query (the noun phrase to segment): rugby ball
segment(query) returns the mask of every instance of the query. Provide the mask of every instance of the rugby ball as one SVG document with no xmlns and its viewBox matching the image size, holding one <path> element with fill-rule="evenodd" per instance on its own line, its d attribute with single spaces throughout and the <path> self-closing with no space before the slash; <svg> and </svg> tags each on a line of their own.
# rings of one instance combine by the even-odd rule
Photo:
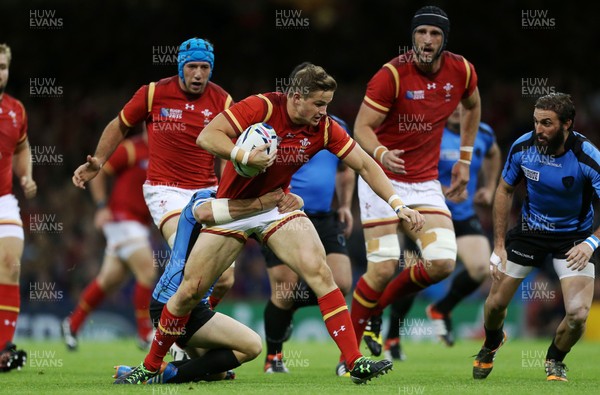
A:
<svg viewBox="0 0 600 395">
<path fill-rule="evenodd" d="M 265 123 L 257 123 L 244 130 L 238 138 L 235 145 L 246 152 L 249 152 L 256 147 L 266 144 L 270 144 L 266 151 L 269 154 L 277 150 L 277 135 L 274 129 L 269 125 Z M 242 176 L 248 178 L 256 176 L 260 171 L 259 169 L 233 161 L 232 163 L 237 173 Z"/>
</svg>

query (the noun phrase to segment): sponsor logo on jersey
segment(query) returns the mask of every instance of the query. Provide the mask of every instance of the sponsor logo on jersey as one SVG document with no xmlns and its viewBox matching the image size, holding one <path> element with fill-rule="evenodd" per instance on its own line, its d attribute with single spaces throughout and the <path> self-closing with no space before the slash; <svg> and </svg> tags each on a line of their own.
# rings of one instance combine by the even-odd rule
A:
<svg viewBox="0 0 600 395">
<path fill-rule="evenodd" d="M 424 90 L 417 90 L 413 91 L 406 91 L 405 97 L 409 100 L 421 100 L 425 99 L 425 95 Z"/>
<path fill-rule="evenodd" d="M 539 181 L 539 175 L 540 173 L 538 171 L 532 170 L 524 166 L 521 166 L 522 169 L 526 178 L 527 178 L 534 181 Z"/>
<path fill-rule="evenodd" d="M 160 108 L 160 116 L 171 120 L 174 119 L 181 119 L 183 110 L 179 109 Z"/>
<path fill-rule="evenodd" d="M 436 83 L 427 83 L 427 88 L 428 90 L 435 89 L 436 89 Z"/>
</svg>

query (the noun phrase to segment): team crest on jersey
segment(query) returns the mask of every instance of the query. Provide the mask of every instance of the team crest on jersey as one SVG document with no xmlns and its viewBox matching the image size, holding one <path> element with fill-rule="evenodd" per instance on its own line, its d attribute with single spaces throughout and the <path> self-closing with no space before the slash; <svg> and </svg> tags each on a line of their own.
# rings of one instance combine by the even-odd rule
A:
<svg viewBox="0 0 600 395">
<path fill-rule="evenodd" d="M 572 176 L 562 177 L 562 182 L 566 189 L 570 189 L 573 186 L 574 182 L 574 177 Z"/>
<path fill-rule="evenodd" d="M 300 141 L 301 148 L 299 150 L 300 153 L 303 153 L 306 149 L 311 143 L 306 137 L 301 140 Z"/>
<path fill-rule="evenodd" d="M 204 122 L 204 126 L 208 125 L 209 122 L 210 124 L 211 119 L 210 117 L 214 114 L 207 108 L 206 108 L 200 113 L 205 116 Z"/>
<path fill-rule="evenodd" d="M 167 118 L 171 120 L 176 119 L 181 119 L 183 110 L 179 109 L 160 108 L 160 116 L 164 118 Z"/>
<path fill-rule="evenodd" d="M 451 83 L 447 82 L 443 87 L 446 93 L 445 95 L 445 99 L 446 101 L 450 101 L 451 99 L 451 92 L 454 87 Z"/>
<path fill-rule="evenodd" d="M 539 171 L 532 170 L 524 166 L 521 166 L 522 169 L 524 173 L 525 177 L 533 181 L 539 181 Z"/>
<path fill-rule="evenodd" d="M 417 90 L 413 91 L 406 91 L 405 97 L 409 100 L 421 100 L 425 99 L 425 95 L 424 90 Z"/>
<path fill-rule="evenodd" d="M 7 114 L 11 117 L 14 128 L 18 126 L 16 116 L 18 115 L 12 110 Z"/>
</svg>

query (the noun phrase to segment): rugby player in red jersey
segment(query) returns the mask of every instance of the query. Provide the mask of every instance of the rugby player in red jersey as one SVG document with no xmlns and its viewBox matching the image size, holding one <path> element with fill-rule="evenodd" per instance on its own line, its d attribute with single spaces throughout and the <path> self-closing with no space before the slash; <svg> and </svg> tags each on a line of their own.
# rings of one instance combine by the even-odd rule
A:
<svg viewBox="0 0 600 395">
<path fill-rule="evenodd" d="M 30 199 L 36 195 L 37 187 L 32 177 L 32 167 L 31 152 L 27 134 L 27 116 L 22 103 L 5 92 L 9 74 L 9 68 L 11 60 L 11 48 L 5 44 L 0 44 L 0 257 L 0 372 L 21 368 L 26 361 L 26 351 L 18 350 L 12 342 L 20 308 L 20 295 L 19 286 L 20 262 L 24 246 L 24 235 L 18 202 L 12 193 L 13 187 L 13 173 L 18 178 L 26 198 Z"/>
<path fill-rule="evenodd" d="M 372 319 L 370 331 L 365 333 L 365 341 L 375 356 L 381 353 L 380 318 L 382 310 L 395 299 L 417 292 L 444 279 L 454 270 L 457 250 L 451 215 L 445 203 L 445 198 L 459 197 L 469 181 L 469 168 L 474 142 L 480 119 L 481 106 L 475 69 L 465 58 L 445 50 L 451 25 L 446 13 L 438 7 L 426 6 L 417 11 L 412 20 L 412 50 L 394 58 L 383 66 L 368 83 L 366 93 L 355 122 L 354 136 L 362 148 L 376 159 L 393 185 L 396 193 L 405 197 L 405 204 L 420 211 L 427 218 L 423 231 L 418 234 L 399 221 L 395 214 L 373 191 L 361 177 L 358 181 L 358 192 L 368 260 L 367 272 L 358 280 L 353 296 L 351 316 L 359 343 L 368 320 Z M 451 184 L 445 196 L 437 179 L 441 140 L 445 123 L 460 102 L 463 106 L 460 123 L 461 135 L 460 160 L 453 166 Z M 404 270 L 392 281 L 401 251 L 397 232 L 402 232 L 415 241 L 420 250 L 420 258 L 415 262 L 402 262 Z"/>
<path fill-rule="evenodd" d="M 217 116 L 198 137 L 198 144 L 219 157 L 245 163 L 265 171 L 254 178 L 243 178 L 235 172 L 231 163 L 227 162 L 217 197 L 231 200 L 254 198 L 277 188 L 287 188 L 294 172 L 320 150 L 327 149 L 366 179 L 381 198 L 388 202 L 400 220 L 410 222 L 412 230 L 417 231 L 423 226 L 424 217 L 416 211 L 406 207 L 377 163 L 357 145 L 341 126 L 327 116 L 326 111 L 337 86 L 336 81 L 320 67 L 311 65 L 296 74 L 293 84 L 287 95 L 282 93 L 270 93 L 249 97 Z M 119 384 L 135 384 L 144 382 L 158 374 L 162 361 L 170 346 L 180 335 L 185 335 L 185 327 L 191 312 L 217 277 L 241 251 L 247 238 L 253 235 L 264 243 L 287 265 L 300 275 L 315 292 L 328 331 L 344 355 L 355 383 L 363 383 L 388 371 L 393 366 L 389 360 L 373 361 L 361 355 L 345 301 L 326 263 L 324 248 L 312 224 L 303 212 L 298 210 L 282 214 L 277 208 L 252 216 L 209 226 L 200 233 L 186 261 L 185 276 L 175 293 L 164 306 L 156 334 L 149 353 L 141 365 L 115 382 Z M 232 140 L 238 136 L 249 126 L 264 121 L 275 129 L 279 142 L 277 151 L 266 154 L 267 144 L 257 147 L 248 153 L 233 144 Z M 219 207 L 219 218 L 229 218 L 227 202 Z"/>
<path fill-rule="evenodd" d="M 149 159 L 146 182 L 143 187 L 145 200 L 154 221 L 171 248 L 174 244 L 179 215 L 194 193 L 200 190 L 216 190 L 218 181 L 215 172 L 214 156 L 196 145 L 195 140 L 204 127 L 219 113 L 231 106 L 232 98 L 222 87 L 210 81 L 214 66 L 214 46 L 206 40 L 193 37 L 180 45 L 178 57 L 178 75 L 142 86 L 122 109 L 118 116 L 107 125 L 99 141 L 94 156 L 88 155 L 86 162 L 74 171 L 73 181 L 76 186 L 84 189 L 84 184 L 95 176 L 131 128 L 144 121 L 148 135 Z M 233 283 L 233 270 L 228 270 L 221 278 L 212 296 L 213 308 Z"/>
</svg>

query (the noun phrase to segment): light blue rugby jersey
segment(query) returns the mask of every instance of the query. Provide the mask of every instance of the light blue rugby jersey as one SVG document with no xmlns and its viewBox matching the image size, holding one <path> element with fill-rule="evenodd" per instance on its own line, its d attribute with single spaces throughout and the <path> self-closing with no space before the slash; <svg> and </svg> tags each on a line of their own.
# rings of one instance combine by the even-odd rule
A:
<svg viewBox="0 0 600 395">
<path fill-rule="evenodd" d="M 557 233 L 590 231 L 594 214 L 592 204 L 594 194 L 600 195 L 600 152 L 585 136 L 576 132 L 570 132 L 565 143 L 565 152 L 559 156 L 541 154 L 534 144 L 535 132 L 531 131 L 518 138 L 510 149 L 502 174 L 503 179 L 511 186 L 515 186 L 521 181 L 525 182 L 527 192 L 522 207 L 522 219 L 529 229 Z"/>
<path fill-rule="evenodd" d="M 482 166 L 484 158 L 496 140 L 493 129 L 487 124 L 482 122 L 479 127 L 474 144 L 472 160 L 470 167 L 470 179 L 467 185 L 468 196 L 466 200 L 457 204 L 446 199 L 446 204 L 451 212 L 453 220 L 458 221 L 467 220 L 475 215 L 473 199 L 477 188 L 477 184 L 478 174 Z M 460 158 L 460 135 L 444 128 L 440 152 L 440 159 L 438 167 L 440 183 L 446 187 L 450 186 L 451 180 L 451 172 L 454 165 Z"/>
</svg>

